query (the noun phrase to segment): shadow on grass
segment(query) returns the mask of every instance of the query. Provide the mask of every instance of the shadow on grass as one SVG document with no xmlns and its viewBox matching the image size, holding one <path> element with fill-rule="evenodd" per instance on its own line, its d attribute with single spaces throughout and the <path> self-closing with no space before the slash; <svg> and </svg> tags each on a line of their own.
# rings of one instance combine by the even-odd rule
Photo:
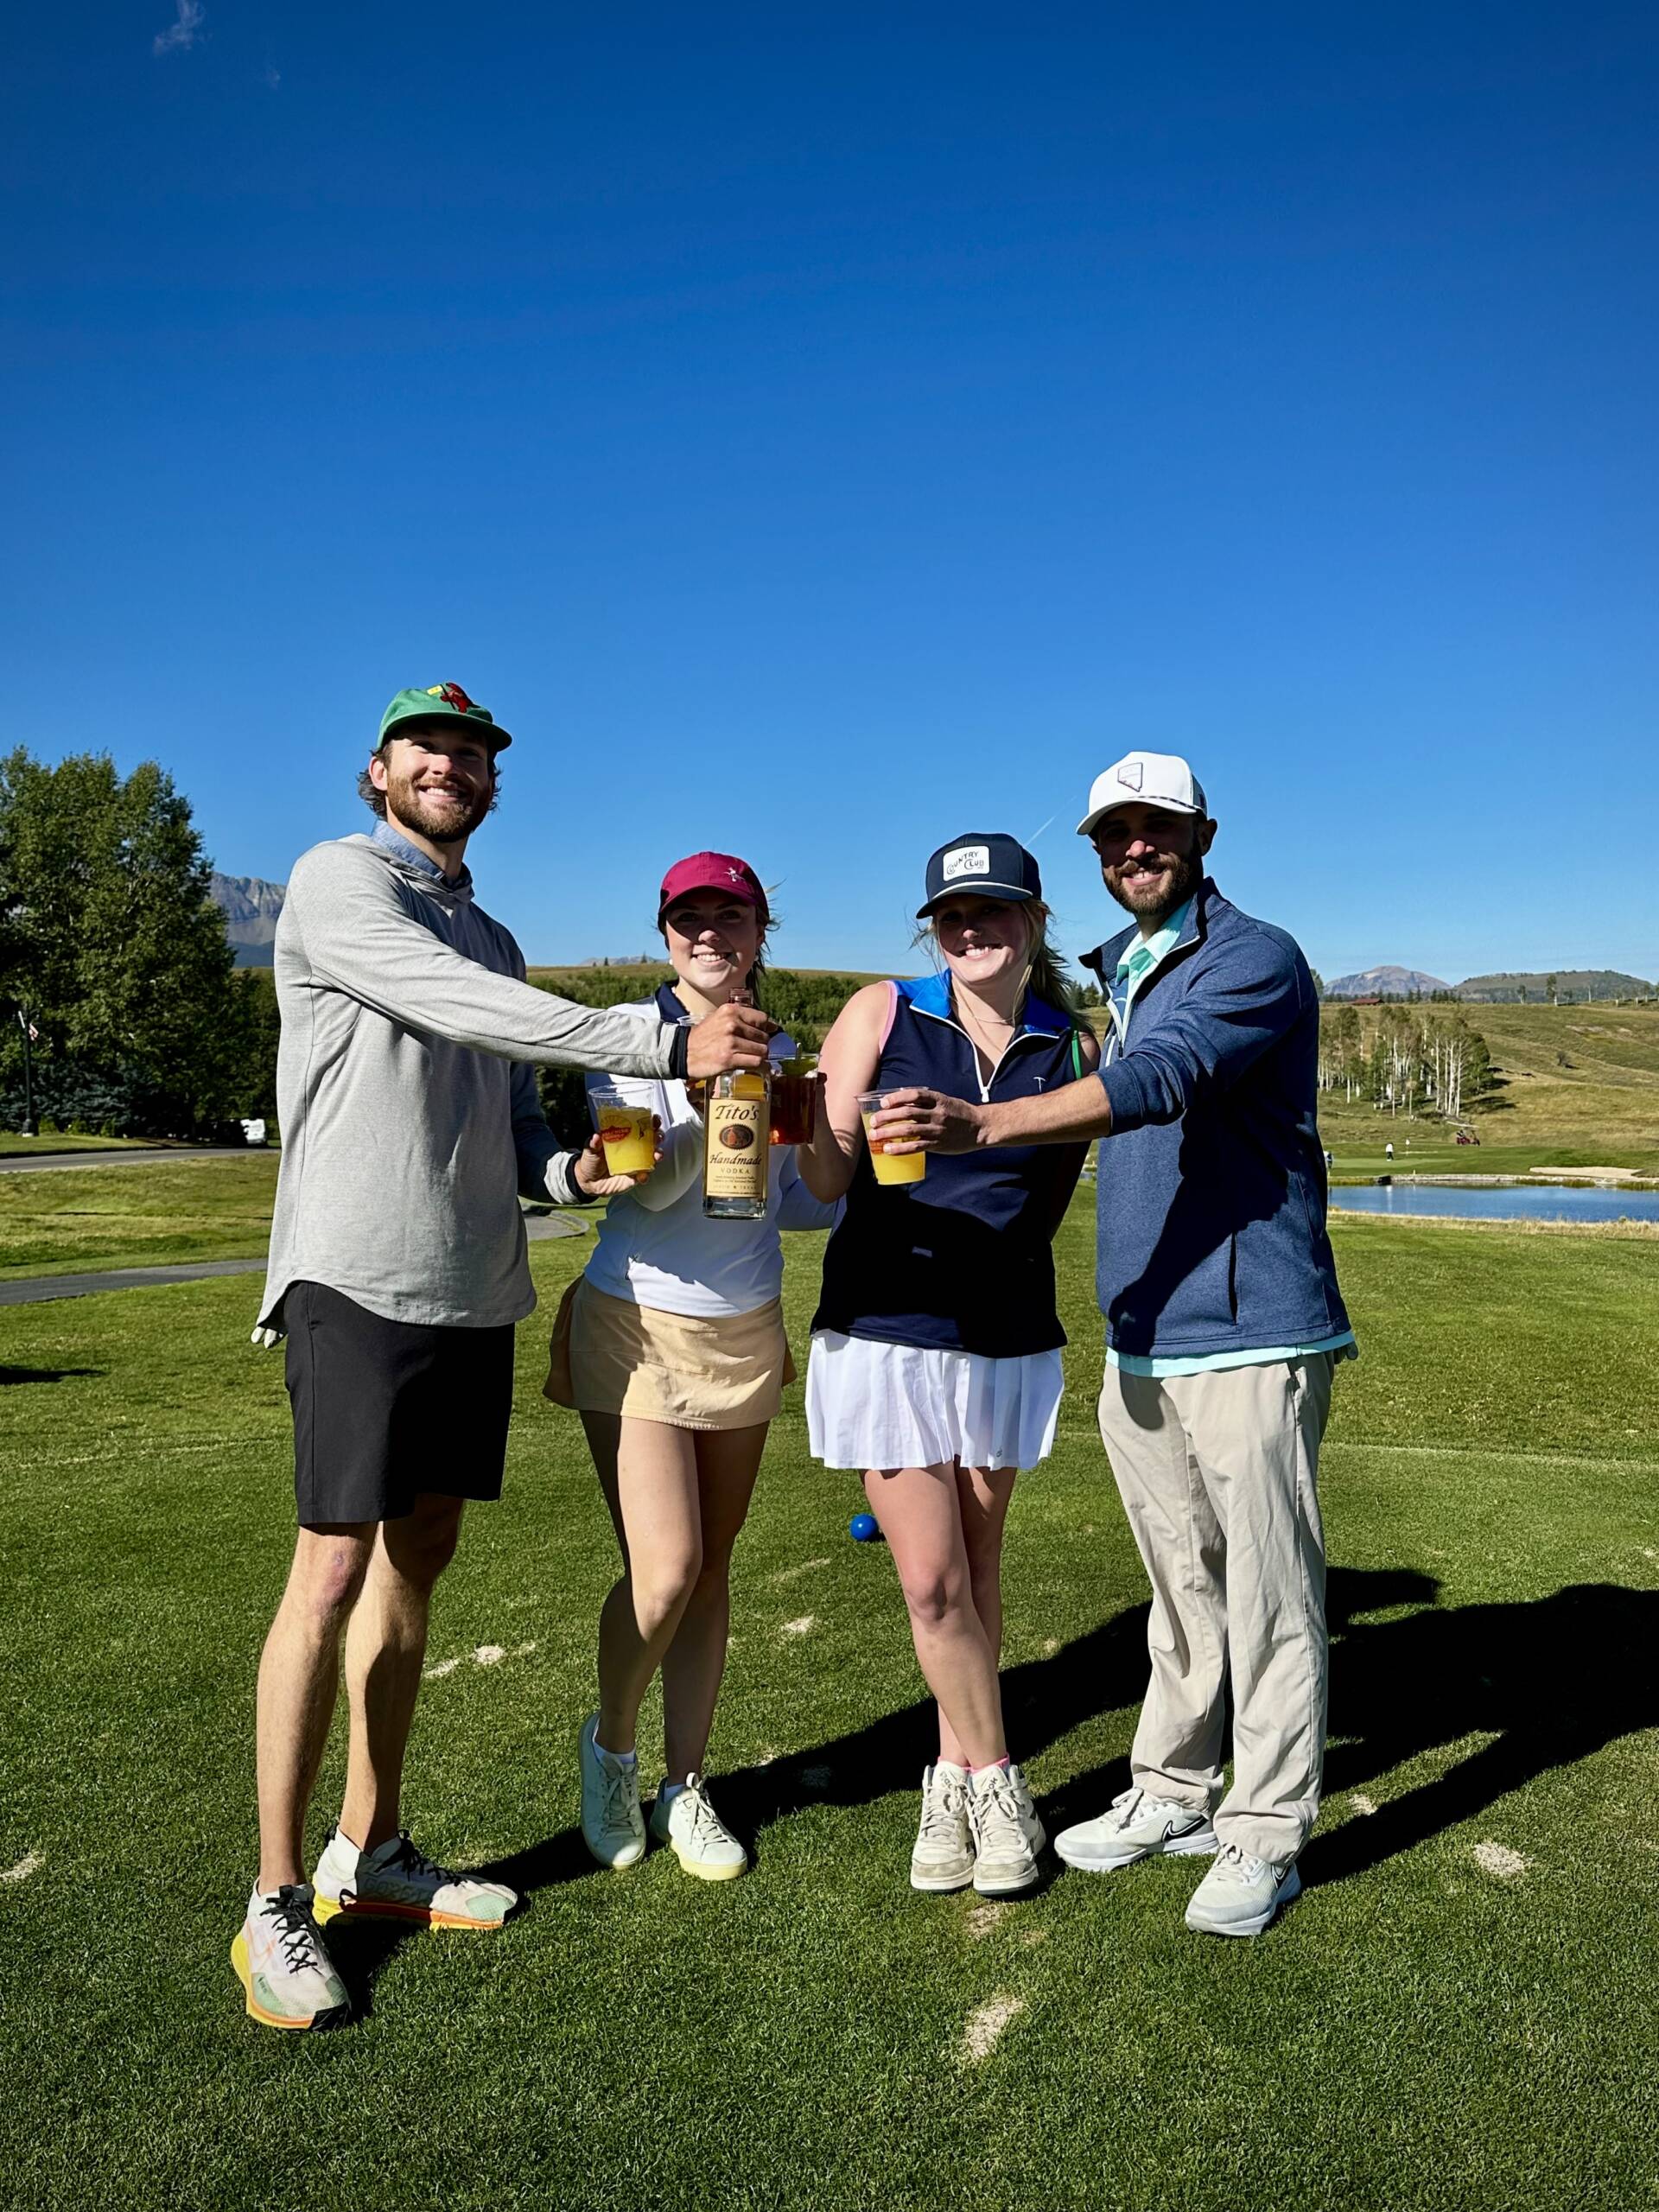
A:
<svg viewBox="0 0 1659 2212">
<path fill-rule="evenodd" d="M 108 1370 L 86 1368 L 55 1370 L 0 1365 L 0 1386 L 50 1383 L 77 1377 L 101 1376 Z"/>
<path fill-rule="evenodd" d="M 1659 1726 L 1659 1593 L 1607 1584 L 1572 1586 L 1538 1600 L 1440 1609 L 1436 1578 L 1411 1568 L 1337 1569 L 1329 1572 L 1328 1611 L 1332 1641 L 1328 1797 L 1379 1781 L 1408 1761 L 1478 1732 L 1496 1740 L 1437 1777 L 1311 1840 L 1300 1864 L 1309 1885 L 1353 1878 L 1474 1816 L 1549 1770 L 1572 1765 L 1623 1736 Z M 937 1745 L 934 1706 L 925 1698 L 805 1751 L 717 1777 L 719 1810 L 759 1861 L 764 1832 L 776 1822 L 817 1806 L 855 1807 L 915 1788 Z M 1128 1609 L 1050 1655 L 1006 1669 L 1002 1684 L 1009 1741 L 1018 1758 L 1031 1758 L 1091 1718 L 1139 1702 L 1147 1676 L 1145 1605 Z M 575 1826 L 473 1872 L 509 1884 L 525 1896 L 599 1872 Z M 359 2017 L 372 2010 L 372 1985 L 392 1955 L 417 1931 L 390 1923 L 361 1922 L 332 1948 Z M 1039 1801 L 1049 1832 L 1099 1813 L 1130 1780 L 1125 1758 L 1077 1774 Z"/>
<path fill-rule="evenodd" d="M 1436 1777 L 1311 1840 L 1300 1861 L 1305 1882 L 1332 1883 L 1358 1875 L 1484 1812 L 1497 1801 L 1554 1769 L 1569 1767 L 1622 1737 L 1659 1726 L 1659 1592 L 1605 1584 L 1571 1586 L 1537 1600 L 1440 1609 L 1438 1580 L 1414 1568 L 1333 1569 L 1329 1573 L 1327 1606 L 1332 1647 L 1325 1798 L 1378 1782 L 1412 1760 L 1479 1733 L 1496 1739 Z M 1100 1813 L 1129 1780 L 1128 1760 L 1119 1758 L 1073 1777 L 1042 1802 L 1049 1830 Z M 1135 1701 L 1144 1690 L 1147 1666 L 1143 1644 L 1102 1688 L 1095 1710 Z M 1010 1739 L 1035 1750 L 1084 1716 L 1079 1713 L 1045 1731 L 1009 1705 Z M 1022 1673 L 1038 1707 L 1046 1693 L 1039 1669 L 1013 1669 L 1004 1681 L 1011 1690 Z M 1145 1608 L 1119 1616 L 1098 1637 L 1145 1622 Z M 1093 1644 L 1087 1637 L 1041 1666 L 1056 1665 Z"/>
<path fill-rule="evenodd" d="M 937 1754 L 936 1715 L 931 1699 L 922 1699 L 851 1731 L 788 1756 L 718 1776 L 715 1792 L 720 1813 L 759 1861 L 764 1832 L 774 1823 L 815 1807 L 864 1805 L 891 1793 L 917 1790 L 924 1766 Z M 1146 1606 L 1127 1610 L 1052 1654 L 1006 1669 L 1002 1688 L 1009 1739 L 1020 1758 L 1033 1756 L 1087 1719 L 1138 1700 L 1146 1684 Z M 531 1847 L 474 1871 L 531 1894 L 598 1872 L 574 1826 Z M 1045 1815 L 1070 1807 L 1071 1784 L 1045 1802 Z"/>
<path fill-rule="evenodd" d="M 1435 1579 L 1404 1569 L 1375 1574 L 1333 1569 L 1331 1577 L 1332 1745 L 1325 1770 L 1326 1797 L 1382 1779 L 1406 1762 L 1478 1732 L 1496 1739 L 1436 1777 L 1312 1840 L 1300 1863 L 1308 1883 L 1338 1881 L 1362 1873 L 1474 1816 L 1550 1770 L 1571 1766 L 1620 1738 L 1659 1726 L 1659 1593 L 1608 1584 L 1572 1585 L 1541 1599 L 1439 1609 Z M 1408 1604 L 1420 1608 L 1401 1618 L 1369 1622 L 1363 1615 Z"/>
</svg>

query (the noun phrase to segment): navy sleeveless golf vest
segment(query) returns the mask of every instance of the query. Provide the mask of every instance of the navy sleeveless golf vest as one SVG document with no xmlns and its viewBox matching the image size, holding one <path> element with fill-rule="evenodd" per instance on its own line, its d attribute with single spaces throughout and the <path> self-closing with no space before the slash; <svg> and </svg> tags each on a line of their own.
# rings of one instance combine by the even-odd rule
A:
<svg viewBox="0 0 1659 2212">
<path fill-rule="evenodd" d="M 1066 1340 L 1057 1312 L 1051 1237 L 1075 1185 L 1086 1146 L 1055 1144 L 928 1155 L 925 1179 L 908 1185 L 878 1186 L 866 1150 L 861 1149 L 842 1217 L 826 1249 L 821 1298 L 811 1327 L 878 1341 L 1008 1358 L 1060 1347 Z M 891 1023 L 872 1088 L 927 1087 L 957 1097 L 999 1102 L 1058 1088 L 1083 1071 L 1072 1026 L 1065 1015 L 1028 995 L 1023 1022 L 985 1086 L 972 1041 L 955 1020 L 945 976 L 898 982 Z"/>
</svg>

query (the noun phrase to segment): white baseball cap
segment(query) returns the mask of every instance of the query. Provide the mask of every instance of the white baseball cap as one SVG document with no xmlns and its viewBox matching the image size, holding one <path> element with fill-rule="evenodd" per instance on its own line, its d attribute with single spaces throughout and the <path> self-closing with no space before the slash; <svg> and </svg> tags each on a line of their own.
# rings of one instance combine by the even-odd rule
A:
<svg viewBox="0 0 1659 2212">
<path fill-rule="evenodd" d="M 1206 796 L 1186 760 L 1180 756 L 1134 750 L 1096 777 L 1090 793 L 1088 812 L 1077 826 L 1077 835 L 1089 836 L 1099 822 L 1119 804 L 1136 803 L 1199 817 L 1207 817 Z"/>
</svg>

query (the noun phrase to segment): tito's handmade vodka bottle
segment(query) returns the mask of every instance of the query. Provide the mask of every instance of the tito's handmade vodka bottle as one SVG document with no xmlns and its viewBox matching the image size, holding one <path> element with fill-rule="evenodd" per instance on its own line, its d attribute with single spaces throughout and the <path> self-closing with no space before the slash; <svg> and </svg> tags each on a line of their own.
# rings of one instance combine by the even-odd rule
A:
<svg viewBox="0 0 1659 2212">
<path fill-rule="evenodd" d="M 764 1217 L 767 1210 L 770 1117 L 770 1077 L 760 1071 L 728 1071 L 710 1079 L 705 1087 L 705 1132 L 702 1209 L 706 1217 L 752 1221 Z"/>
</svg>

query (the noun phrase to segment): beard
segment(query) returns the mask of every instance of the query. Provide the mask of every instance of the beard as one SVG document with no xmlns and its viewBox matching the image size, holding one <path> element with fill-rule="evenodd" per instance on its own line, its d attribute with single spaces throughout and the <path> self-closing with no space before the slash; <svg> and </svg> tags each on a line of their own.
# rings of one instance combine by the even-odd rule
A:
<svg viewBox="0 0 1659 2212">
<path fill-rule="evenodd" d="M 1103 880 L 1111 897 L 1141 922 L 1159 925 L 1177 911 L 1198 887 L 1204 878 L 1204 855 L 1196 852 L 1185 856 L 1160 852 L 1154 863 L 1160 871 L 1167 871 L 1167 887 L 1144 887 L 1130 892 L 1123 887 L 1122 878 L 1129 864 L 1105 870 Z M 1136 863 L 1137 872 L 1145 863 Z"/>
<path fill-rule="evenodd" d="M 388 812 L 401 823 L 436 843 L 453 843 L 467 837 L 485 821 L 495 803 L 493 773 L 489 789 L 471 800 L 458 793 L 461 804 L 438 803 L 435 795 L 423 792 L 408 774 L 389 770 L 385 797 Z"/>
</svg>

